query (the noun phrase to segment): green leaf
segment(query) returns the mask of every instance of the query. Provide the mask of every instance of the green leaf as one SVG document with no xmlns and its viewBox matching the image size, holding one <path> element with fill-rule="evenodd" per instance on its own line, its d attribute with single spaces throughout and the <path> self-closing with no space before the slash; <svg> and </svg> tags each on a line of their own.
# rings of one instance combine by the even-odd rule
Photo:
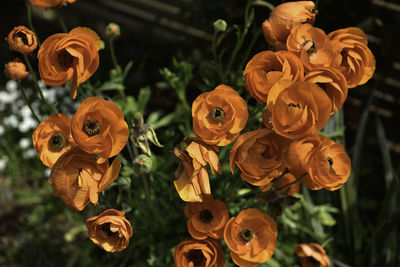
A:
<svg viewBox="0 0 400 267">
<path fill-rule="evenodd" d="M 145 110 L 145 108 L 150 98 L 151 94 L 151 90 L 149 86 L 147 86 L 140 89 L 138 98 L 137 103 L 137 111 L 144 112 Z"/>
<path fill-rule="evenodd" d="M 171 113 L 156 121 L 150 124 L 153 129 L 155 129 L 160 128 L 171 124 L 175 119 L 176 115 L 176 113 Z"/>
<path fill-rule="evenodd" d="M 125 79 L 126 77 L 133 65 L 133 60 L 130 60 L 127 65 L 126 65 L 124 70 L 123 73 L 123 78 Z"/>
</svg>

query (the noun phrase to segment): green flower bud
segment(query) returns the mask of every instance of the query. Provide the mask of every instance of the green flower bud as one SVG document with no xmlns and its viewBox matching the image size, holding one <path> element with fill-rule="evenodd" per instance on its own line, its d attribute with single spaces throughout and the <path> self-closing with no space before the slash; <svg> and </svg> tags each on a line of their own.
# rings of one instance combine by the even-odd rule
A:
<svg viewBox="0 0 400 267">
<path fill-rule="evenodd" d="M 152 169 L 153 165 L 153 162 L 151 158 L 145 154 L 140 154 L 134 161 L 134 169 L 139 173 L 150 173 Z"/>
<path fill-rule="evenodd" d="M 109 23 L 106 28 L 106 35 L 109 37 L 114 38 L 120 36 L 120 28 L 118 24 L 114 23 Z"/>
<path fill-rule="evenodd" d="M 227 27 L 227 23 L 223 20 L 221 19 L 216 20 L 213 24 L 214 28 L 214 30 L 217 32 L 223 32 L 225 31 Z"/>
</svg>

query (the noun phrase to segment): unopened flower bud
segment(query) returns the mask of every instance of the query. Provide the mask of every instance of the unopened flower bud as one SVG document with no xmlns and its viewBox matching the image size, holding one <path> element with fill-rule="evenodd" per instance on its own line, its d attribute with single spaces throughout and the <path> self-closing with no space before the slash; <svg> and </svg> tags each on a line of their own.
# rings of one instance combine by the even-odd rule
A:
<svg viewBox="0 0 400 267">
<path fill-rule="evenodd" d="M 37 40 L 35 34 L 30 30 L 24 26 L 17 26 L 10 32 L 7 38 L 8 43 L 11 50 L 19 52 L 23 54 L 30 54 L 36 49 L 37 45 Z"/>
<path fill-rule="evenodd" d="M 214 29 L 217 32 L 224 32 L 226 30 L 227 26 L 227 25 L 226 21 L 222 20 L 223 19 L 219 19 L 217 20 L 213 23 Z"/>
<path fill-rule="evenodd" d="M 114 38 L 120 36 L 120 28 L 118 24 L 114 23 L 109 23 L 106 28 L 106 35 L 109 37 Z"/>
<path fill-rule="evenodd" d="M 149 141 L 155 145 L 159 147 L 164 147 L 159 142 L 157 138 L 156 134 L 153 128 L 149 125 L 144 123 L 143 117 L 141 113 L 137 111 L 134 115 L 133 120 L 133 129 L 134 133 L 133 134 L 130 138 L 134 145 L 140 148 L 146 155 L 151 156 L 151 152 L 149 144 Z"/>
<path fill-rule="evenodd" d="M 143 173 L 150 173 L 152 169 L 153 165 L 153 161 L 152 160 L 148 155 L 144 154 L 140 154 L 134 161 L 134 167 L 136 171 L 136 172 Z"/>
<path fill-rule="evenodd" d="M 15 59 L 7 64 L 6 63 L 5 69 L 5 73 L 8 78 L 12 80 L 20 80 L 24 79 L 28 76 L 29 72 L 28 72 L 24 63 L 18 58 Z"/>
</svg>

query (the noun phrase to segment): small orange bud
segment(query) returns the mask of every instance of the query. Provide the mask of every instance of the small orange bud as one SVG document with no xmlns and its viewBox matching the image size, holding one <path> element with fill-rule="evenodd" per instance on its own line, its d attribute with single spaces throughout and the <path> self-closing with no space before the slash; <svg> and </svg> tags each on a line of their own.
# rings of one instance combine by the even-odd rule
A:
<svg viewBox="0 0 400 267">
<path fill-rule="evenodd" d="M 5 69 L 5 73 L 8 78 L 12 80 L 20 80 L 24 79 L 28 76 L 29 72 L 28 72 L 24 63 L 18 58 L 15 59 L 7 64 L 6 63 Z"/>
<path fill-rule="evenodd" d="M 10 32 L 7 38 L 7 39 L 10 49 L 19 52 L 23 54 L 30 54 L 35 50 L 37 46 L 37 42 L 35 34 L 30 30 L 24 26 L 17 26 Z"/>
</svg>

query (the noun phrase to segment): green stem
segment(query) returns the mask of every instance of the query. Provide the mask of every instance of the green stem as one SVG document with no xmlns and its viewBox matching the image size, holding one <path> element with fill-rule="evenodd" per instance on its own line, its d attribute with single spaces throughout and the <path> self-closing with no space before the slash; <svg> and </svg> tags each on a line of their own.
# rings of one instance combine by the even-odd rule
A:
<svg viewBox="0 0 400 267">
<path fill-rule="evenodd" d="M 65 33 L 68 33 L 68 30 L 66 26 L 62 16 L 59 10 L 59 8 L 55 8 L 55 9 L 57 16 L 59 22 L 62 29 Z"/>
<path fill-rule="evenodd" d="M 217 56 L 217 49 L 216 51 L 217 43 L 216 45 L 217 41 L 216 39 L 217 35 L 217 31 L 214 31 L 212 43 L 212 49 L 214 60 L 217 66 L 217 71 L 220 79 L 223 80 L 223 76 L 221 68 L 221 63 L 218 57 Z"/>
<path fill-rule="evenodd" d="M 294 181 L 290 183 L 286 184 L 281 187 L 275 189 L 275 191 L 279 191 L 294 184 L 298 182 L 302 179 L 307 175 L 307 172 L 306 172 Z"/>
<path fill-rule="evenodd" d="M 21 83 L 21 81 L 18 81 L 18 84 L 21 91 L 23 97 L 26 104 L 29 108 L 32 114 L 36 121 L 40 124 L 41 121 L 34 111 L 31 105 L 30 104 L 28 99 L 25 93 L 25 91 Z"/>
<path fill-rule="evenodd" d="M 27 64 L 29 71 L 33 80 L 33 83 L 34 87 L 39 93 L 44 103 L 48 106 L 51 113 L 57 113 L 57 112 L 53 105 L 50 104 L 44 96 L 44 95 L 38 84 L 38 81 L 36 75 L 28 57 L 25 53 L 23 56 L 26 64 Z"/>
<path fill-rule="evenodd" d="M 241 31 L 240 35 L 230 58 L 228 65 L 225 72 L 223 76 L 223 80 L 225 80 L 226 77 L 229 73 L 236 58 L 237 54 L 239 51 L 242 45 L 248 30 L 247 26 L 248 22 L 248 15 L 251 2 L 252 1 L 248 1 L 246 6 L 245 13 L 245 21 L 243 31 Z"/>
<path fill-rule="evenodd" d="M 115 39 L 111 38 L 109 40 L 109 45 L 111 56 L 113 63 L 115 69 L 118 69 L 119 66 L 116 58 L 114 47 L 114 40 Z"/>
<path fill-rule="evenodd" d="M 239 65 L 239 70 L 242 70 L 244 66 L 250 55 L 250 53 L 252 50 L 261 33 L 261 29 L 258 29 L 253 36 L 253 37 L 245 53 L 245 54 L 242 59 L 241 63 Z"/>
<path fill-rule="evenodd" d="M 41 43 L 39 39 L 33 24 L 32 19 L 31 5 L 29 4 L 28 0 L 25 0 L 26 7 L 27 13 L 27 15 L 29 27 L 34 34 L 35 34 L 37 41 L 38 47 L 42 46 L 41 45 Z"/>
</svg>

